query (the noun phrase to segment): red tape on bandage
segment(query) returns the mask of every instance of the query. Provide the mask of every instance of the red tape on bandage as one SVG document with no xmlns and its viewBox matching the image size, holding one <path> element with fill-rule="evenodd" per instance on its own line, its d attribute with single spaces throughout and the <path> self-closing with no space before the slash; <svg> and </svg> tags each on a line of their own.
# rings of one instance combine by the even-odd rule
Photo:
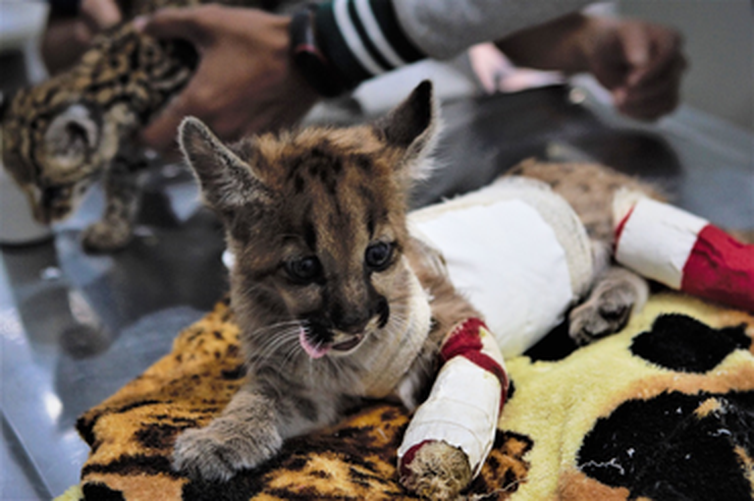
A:
<svg viewBox="0 0 754 501">
<path fill-rule="evenodd" d="M 481 350 L 483 346 L 479 333 L 479 328 L 486 328 L 486 326 L 480 319 L 472 318 L 464 322 L 456 328 L 442 346 L 440 354 L 444 363 L 456 356 L 462 356 L 468 352 Z"/>
<path fill-rule="evenodd" d="M 622 220 L 620 221 L 615 230 L 614 251 L 616 253 L 619 244 L 622 233 L 628 220 L 632 214 L 634 210 L 635 206 L 632 206 Z"/>
<path fill-rule="evenodd" d="M 696 242 L 684 266 L 681 289 L 687 293 L 754 312 L 754 246 L 741 243 L 722 230 L 712 225 L 707 225 L 700 232 Z"/>
<path fill-rule="evenodd" d="M 485 323 L 475 317 L 467 320 L 456 329 L 442 346 L 440 354 L 444 363 L 457 356 L 462 356 L 484 370 L 491 373 L 497 377 L 501 385 L 501 397 L 500 408 L 501 410 L 507 398 L 508 380 L 505 370 L 493 358 L 482 352 L 483 345 L 479 333 L 480 328 L 488 330 Z"/>
</svg>

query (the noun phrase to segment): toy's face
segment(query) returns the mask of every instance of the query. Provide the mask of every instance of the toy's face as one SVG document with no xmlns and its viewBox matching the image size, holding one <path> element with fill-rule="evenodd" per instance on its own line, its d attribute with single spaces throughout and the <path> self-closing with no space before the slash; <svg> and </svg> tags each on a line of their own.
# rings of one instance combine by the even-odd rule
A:
<svg viewBox="0 0 754 501">
<path fill-rule="evenodd" d="M 41 223 L 46 224 L 63 219 L 75 209 L 86 191 L 111 156 L 107 150 L 103 136 L 101 123 L 96 114 L 86 106 L 78 104 L 65 107 L 56 112 L 25 114 L 23 103 L 28 102 L 27 94 L 33 93 L 34 89 L 17 94 L 3 119 L 2 134 L 2 154 L 3 166 L 25 194 L 35 219 Z"/>
</svg>

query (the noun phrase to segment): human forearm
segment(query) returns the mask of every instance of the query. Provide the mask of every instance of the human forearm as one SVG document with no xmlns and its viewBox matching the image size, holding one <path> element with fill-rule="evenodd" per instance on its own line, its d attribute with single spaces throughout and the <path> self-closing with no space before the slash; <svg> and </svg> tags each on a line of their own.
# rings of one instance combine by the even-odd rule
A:
<svg viewBox="0 0 754 501">
<path fill-rule="evenodd" d="M 113 0 L 49 0 L 50 10 L 46 27 L 41 40 L 40 51 L 46 67 L 51 74 L 56 74 L 72 66 L 89 46 L 90 42 L 97 33 L 120 22 L 121 14 L 117 5 Z"/>
<path fill-rule="evenodd" d="M 577 10 L 589 2 L 582 0 L 564 0 L 557 2 L 538 0 L 519 2 L 508 0 L 470 0 L 462 2 L 455 0 L 436 0 L 429 2 L 421 0 L 335 0 L 321 4 L 317 9 L 316 22 L 317 38 L 325 55 L 338 68 L 348 87 L 354 87 L 362 81 L 424 58 L 446 59 L 462 52 L 473 44 L 498 39 L 525 28 Z"/>
<path fill-rule="evenodd" d="M 588 70 L 584 44 L 584 39 L 589 37 L 591 18 L 579 13 L 573 13 L 543 24 L 528 28 L 496 41 L 495 45 L 516 64 L 520 66 L 544 70 L 558 70 L 568 74 L 582 72 Z"/>
<path fill-rule="evenodd" d="M 40 45 L 40 52 L 44 63 L 49 73 L 54 75 L 71 67 L 78 59 L 88 46 L 91 36 L 90 32 L 80 19 L 73 17 L 51 17 L 43 34 Z"/>
<path fill-rule="evenodd" d="M 618 110 L 631 117 L 650 120 L 655 119 L 673 110 L 679 102 L 681 78 L 686 67 L 686 61 L 682 51 L 682 36 L 671 28 L 638 20 L 587 16 L 579 14 L 571 14 L 545 24 L 526 29 L 498 41 L 497 46 L 512 60 L 520 66 L 549 70 L 558 70 L 568 74 L 583 72 L 591 73 L 613 96 L 614 103 Z"/>
<path fill-rule="evenodd" d="M 210 123 L 216 133 L 225 139 L 232 140 L 248 134 L 290 125 L 300 119 L 317 100 L 317 95 L 307 84 L 292 63 L 289 52 L 289 17 L 269 14 L 256 9 L 235 8 L 216 5 L 207 5 L 194 8 L 162 10 L 151 16 L 136 21 L 137 27 L 150 35 L 160 38 L 179 38 L 190 41 L 200 54 L 200 63 L 187 87 L 173 99 L 141 134 L 142 142 L 162 150 L 171 150 L 178 124 L 187 115 L 196 116 Z"/>
</svg>

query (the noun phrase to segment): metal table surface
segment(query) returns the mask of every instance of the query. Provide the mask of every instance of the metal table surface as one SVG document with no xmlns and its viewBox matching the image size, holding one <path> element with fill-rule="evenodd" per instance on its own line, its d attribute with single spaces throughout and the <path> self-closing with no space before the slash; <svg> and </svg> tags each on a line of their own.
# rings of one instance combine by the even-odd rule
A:
<svg viewBox="0 0 754 501">
<path fill-rule="evenodd" d="M 85 410 L 103 400 L 166 353 L 179 330 L 201 317 L 226 290 L 227 281 L 220 257 L 224 247 L 221 229 L 212 214 L 198 206 L 196 189 L 190 176 L 183 169 L 168 165 L 151 174 L 137 238 L 126 250 L 110 256 L 85 255 L 77 243 L 81 229 L 96 218 L 102 205 L 102 193 L 95 190 L 73 219 L 57 227 L 54 240 L 21 247 L 4 247 L 0 253 L 0 298 L 1 408 L 4 440 L 0 449 L 0 499 L 50 499 L 77 482 L 89 449 L 74 431 L 75 420 Z M 444 106 L 445 132 L 437 153 L 444 167 L 415 195 L 416 206 L 483 185 L 520 160 L 533 155 L 560 160 L 596 160 L 663 184 L 674 196 L 677 204 L 726 227 L 754 229 L 754 171 L 752 134 L 686 108 L 654 126 L 641 125 L 621 119 L 590 99 L 574 105 L 574 92 L 566 87 L 555 87 L 513 95 L 457 100 Z"/>
</svg>

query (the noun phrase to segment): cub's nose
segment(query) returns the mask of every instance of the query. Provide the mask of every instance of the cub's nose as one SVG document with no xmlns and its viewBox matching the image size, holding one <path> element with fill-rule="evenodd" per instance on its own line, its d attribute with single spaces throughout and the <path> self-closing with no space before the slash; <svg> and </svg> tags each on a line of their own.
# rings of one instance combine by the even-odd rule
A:
<svg viewBox="0 0 754 501">
<path fill-rule="evenodd" d="M 372 315 L 368 310 L 346 309 L 338 307 L 333 310 L 331 319 L 334 327 L 341 332 L 354 335 L 362 333 L 371 319 Z"/>
</svg>

